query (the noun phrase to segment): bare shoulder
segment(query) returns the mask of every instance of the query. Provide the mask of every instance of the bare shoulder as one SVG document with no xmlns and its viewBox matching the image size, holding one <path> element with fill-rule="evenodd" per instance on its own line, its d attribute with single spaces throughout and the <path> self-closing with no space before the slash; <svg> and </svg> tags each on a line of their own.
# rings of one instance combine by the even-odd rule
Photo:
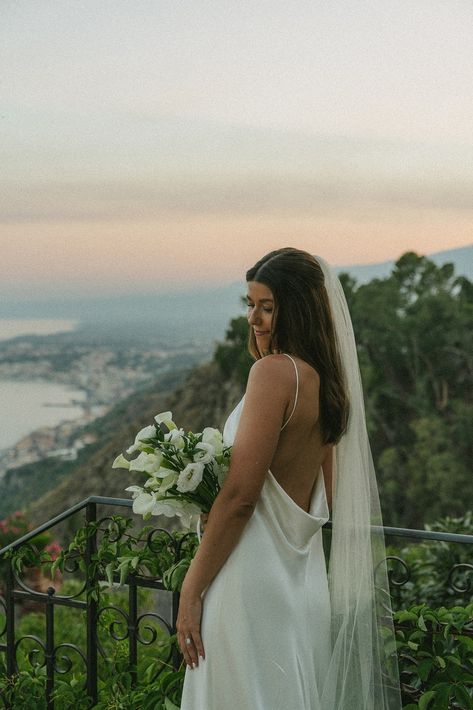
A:
<svg viewBox="0 0 473 710">
<path fill-rule="evenodd" d="M 293 376 L 294 371 L 294 367 L 289 358 L 282 354 L 270 354 L 256 361 L 252 366 L 250 370 L 249 382 L 255 383 L 260 382 L 266 384 L 283 384 L 290 381 Z"/>
<path fill-rule="evenodd" d="M 288 384 L 292 387 L 294 376 L 294 366 L 289 357 L 283 354 L 271 354 L 255 362 L 250 371 L 250 378 L 254 381 L 276 382 L 281 385 Z M 307 384 L 311 383 L 318 387 L 320 383 L 320 376 L 317 370 L 309 363 L 297 356 L 291 356 L 295 361 L 300 379 Z"/>
</svg>

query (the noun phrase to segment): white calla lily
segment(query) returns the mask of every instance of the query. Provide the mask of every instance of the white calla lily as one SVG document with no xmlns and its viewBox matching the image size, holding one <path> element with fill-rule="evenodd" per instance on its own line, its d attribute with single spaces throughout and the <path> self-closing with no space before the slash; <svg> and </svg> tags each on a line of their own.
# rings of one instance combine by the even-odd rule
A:
<svg viewBox="0 0 473 710">
<path fill-rule="evenodd" d="M 160 490 L 160 480 L 154 477 L 150 477 L 144 484 L 144 488 L 157 492 Z"/>
<path fill-rule="evenodd" d="M 170 430 L 177 428 L 175 424 L 172 419 L 172 411 L 167 411 L 157 414 L 154 418 L 158 425 L 162 423 Z"/>
<path fill-rule="evenodd" d="M 119 454 L 115 459 L 112 465 L 112 468 L 118 468 L 129 469 L 130 467 L 130 461 L 127 460 L 123 455 L 124 454 Z"/>
<path fill-rule="evenodd" d="M 141 452 L 138 457 L 130 462 L 129 471 L 138 471 L 148 473 L 152 475 L 159 471 L 161 466 L 162 457 L 161 453 L 153 454 Z"/>
<path fill-rule="evenodd" d="M 131 492 L 133 495 L 133 499 L 134 499 L 140 494 L 143 492 L 143 488 L 135 485 L 133 485 L 128 487 L 124 490 L 127 492 Z"/>
<path fill-rule="evenodd" d="M 163 478 L 159 487 L 159 494 L 163 494 L 173 486 L 174 486 L 178 479 L 179 476 L 180 475 L 174 472 L 170 472 L 167 476 Z"/>
<path fill-rule="evenodd" d="M 148 439 L 153 439 L 156 435 L 156 428 L 153 424 L 145 427 L 138 432 L 135 438 L 134 444 L 125 451 L 129 454 L 133 453 L 138 450 L 140 450 L 145 446 L 142 442 Z"/>
<path fill-rule="evenodd" d="M 143 492 L 134 499 L 133 504 L 133 512 L 136 514 L 146 515 L 152 513 L 153 508 L 156 503 L 156 494 L 154 493 L 151 494 Z"/>
</svg>

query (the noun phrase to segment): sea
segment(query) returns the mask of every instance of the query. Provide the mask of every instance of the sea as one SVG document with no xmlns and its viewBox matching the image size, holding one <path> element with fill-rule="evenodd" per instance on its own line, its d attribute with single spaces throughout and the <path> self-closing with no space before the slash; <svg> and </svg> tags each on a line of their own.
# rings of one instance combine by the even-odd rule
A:
<svg viewBox="0 0 473 710">
<path fill-rule="evenodd" d="M 7 449 L 29 433 L 43 426 L 56 426 L 63 421 L 77 419 L 82 413 L 80 402 L 85 401 L 85 392 L 60 384 L 38 380 L 14 380 L 0 379 L 0 451 Z M 0 319 L 0 340 L 5 341 L 23 335 L 46 335 L 75 330 L 79 321 L 56 319 Z"/>
</svg>

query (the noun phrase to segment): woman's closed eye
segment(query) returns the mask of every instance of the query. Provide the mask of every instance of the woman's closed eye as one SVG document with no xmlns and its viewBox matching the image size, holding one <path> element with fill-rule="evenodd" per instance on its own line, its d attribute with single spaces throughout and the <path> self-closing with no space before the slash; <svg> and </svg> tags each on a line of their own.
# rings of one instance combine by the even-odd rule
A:
<svg viewBox="0 0 473 710">
<path fill-rule="evenodd" d="M 273 311 L 274 310 L 270 307 L 263 307 L 262 310 L 266 313 L 271 314 Z M 248 310 L 249 309 L 251 309 L 255 307 L 254 304 L 250 303 L 247 303 Z"/>
</svg>

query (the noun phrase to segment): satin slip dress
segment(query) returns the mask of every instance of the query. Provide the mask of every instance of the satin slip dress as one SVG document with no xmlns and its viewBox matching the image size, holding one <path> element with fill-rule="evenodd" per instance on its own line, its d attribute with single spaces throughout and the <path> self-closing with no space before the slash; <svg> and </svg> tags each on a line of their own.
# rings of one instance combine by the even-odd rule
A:
<svg viewBox="0 0 473 710">
<path fill-rule="evenodd" d="M 322 543 L 322 527 L 329 517 L 323 474 L 320 469 L 312 494 L 309 512 L 304 511 L 284 490 L 269 469 L 256 506 L 237 544 L 204 595 L 201 632 L 206 655 L 193 670 L 186 669 L 181 710 L 321 710 L 320 697 L 331 654 L 330 625 L 330 602 L 326 567 Z M 234 442 L 244 400 L 244 396 L 226 421 L 223 433 L 225 444 L 230 445 Z M 293 410 L 281 430 L 289 423 L 297 404 L 299 381 L 297 365 L 291 356 L 287 355 L 293 362 L 296 374 L 296 393 Z"/>
</svg>

